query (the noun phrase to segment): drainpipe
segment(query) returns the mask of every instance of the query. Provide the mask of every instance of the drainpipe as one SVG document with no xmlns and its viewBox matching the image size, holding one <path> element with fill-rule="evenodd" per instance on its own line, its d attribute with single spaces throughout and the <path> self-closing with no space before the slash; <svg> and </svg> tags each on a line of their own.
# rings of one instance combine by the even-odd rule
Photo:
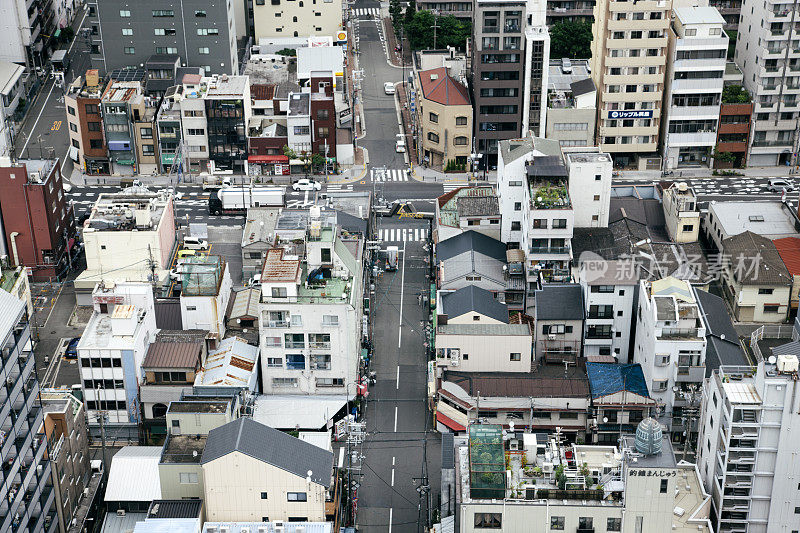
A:
<svg viewBox="0 0 800 533">
<path fill-rule="evenodd" d="M 19 262 L 16 241 L 16 237 L 20 234 L 17 232 L 13 232 L 10 234 L 12 249 L 13 257 L 15 266 L 21 266 Z"/>
</svg>

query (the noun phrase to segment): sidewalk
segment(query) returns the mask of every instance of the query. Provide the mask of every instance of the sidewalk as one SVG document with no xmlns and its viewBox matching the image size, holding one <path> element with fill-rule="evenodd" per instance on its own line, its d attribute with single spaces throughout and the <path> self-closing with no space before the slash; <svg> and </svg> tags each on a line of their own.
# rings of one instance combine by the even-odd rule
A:
<svg viewBox="0 0 800 533">
<path fill-rule="evenodd" d="M 663 176 L 661 171 L 655 170 L 639 171 L 641 170 L 628 170 L 616 171 L 613 180 L 618 181 L 661 180 L 667 180 L 676 181 L 681 179 L 706 178 L 715 179 L 748 178 L 782 177 L 791 177 L 799 173 L 790 173 L 790 167 L 783 166 L 779 167 L 750 167 L 743 169 L 720 169 L 719 173 L 729 170 L 742 174 L 741 176 L 722 175 L 713 175 L 713 169 L 704 168 L 697 168 L 675 169 L 671 175 Z"/>
</svg>

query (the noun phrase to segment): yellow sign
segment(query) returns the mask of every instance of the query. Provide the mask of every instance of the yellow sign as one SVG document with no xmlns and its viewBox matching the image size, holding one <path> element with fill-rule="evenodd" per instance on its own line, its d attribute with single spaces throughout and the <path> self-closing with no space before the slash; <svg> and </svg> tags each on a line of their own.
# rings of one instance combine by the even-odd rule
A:
<svg viewBox="0 0 800 533">
<path fill-rule="evenodd" d="M 423 214 L 421 213 L 401 213 L 403 212 L 399 213 L 398 219 L 409 218 L 423 218 Z"/>
<path fill-rule="evenodd" d="M 347 39 L 347 33 L 343 31 L 339 31 L 336 37 L 338 41 L 346 41 Z"/>
<path fill-rule="evenodd" d="M 51 131 L 57 131 L 60 129 L 62 122 L 61 120 L 55 120 L 53 123 L 52 127 L 51 125 Z"/>
</svg>

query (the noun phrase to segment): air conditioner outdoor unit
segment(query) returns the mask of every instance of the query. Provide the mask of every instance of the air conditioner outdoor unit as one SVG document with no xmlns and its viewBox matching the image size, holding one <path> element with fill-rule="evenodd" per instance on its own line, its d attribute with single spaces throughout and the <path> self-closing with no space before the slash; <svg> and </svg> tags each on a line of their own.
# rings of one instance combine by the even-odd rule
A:
<svg viewBox="0 0 800 533">
<path fill-rule="evenodd" d="M 556 335 L 554 334 L 548 334 L 548 339 L 550 340 L 554 340 L 556 339 Z"/>
<path fill-rule="evenodd" d="M 116 511 L 117 515 L 118 516 L 123 517 L 127 514 L 126 513 L 124 509 L 119 509 Z"/>
</svg>

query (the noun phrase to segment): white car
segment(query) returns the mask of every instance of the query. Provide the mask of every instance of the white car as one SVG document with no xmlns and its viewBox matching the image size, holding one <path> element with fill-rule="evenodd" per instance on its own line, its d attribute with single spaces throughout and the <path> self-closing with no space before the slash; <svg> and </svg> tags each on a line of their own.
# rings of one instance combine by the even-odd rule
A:
<svg viewBox="0 0 800 533">
<path fill-rule="evenodd" d="M 183 240 L 183 248 L 191 250 L 206 250 L 210 247 L 207 240 L 194 237 L 186 236 Z"/>
<path fill-rule="evenodd" d="M 390 95 L 392 95 L 396 93 L 395 83 L 391 82 L 385 82 L 384 85 L 384 90 L 385 94 Z"/>
<path fill-rule="evenodd" d="M 249 280 L 247 284 L 248 287 L 260 287 L 261 285 L 261 273 L 257 273 L 252 277 Z"/>
<path fill-rule="evenodd" d="M 406 151 L 405 136 L 402 134 L 397 134 L 396 137 L 396 152 L 399 153 L 403 153 Z"/>
<path fill-rule="evenodd" d="M 170 280 L 179 280 L 183 273 L 183 261 L 178 261 L 174 268 L 170 270 L 169 274 Z"/>
<path fill-rule="evenodd" d="M 776 192 L 784 192 L 782 191 L 790 192 L 794 191 L 794 187 L 790 181 L 786 179 L 777 178 L 773 178 L 769 180 L 767 188 L 769 191 Z"/>
<path fill-rule="evenodd" d="M 307 179 L 302 179 L 297 181 L 292 184 L 292 189 L 295 191 L 315 191 L 321 190 L 321 183 L 313 180 Z"/>
</svg>

